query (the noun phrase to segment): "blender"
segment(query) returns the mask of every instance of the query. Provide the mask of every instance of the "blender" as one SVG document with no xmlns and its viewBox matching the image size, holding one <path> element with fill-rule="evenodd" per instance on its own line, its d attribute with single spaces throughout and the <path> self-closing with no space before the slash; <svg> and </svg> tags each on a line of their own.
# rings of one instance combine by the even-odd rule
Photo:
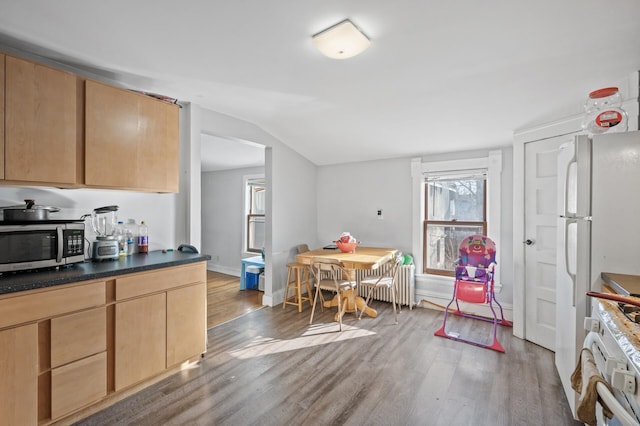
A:
<svg viewBox="0 0 640 426">
<path fill-rule="evenodd" d="M 91 225 L 96 235 L 96 239 L 93 243 L 92 256 L 94 260 L 119 259 L 119 246 L 117 238 L 115 234 L 117 225 L 117 214 L 118 206 L 112 205 L 94 209 L 90 217 Z"/>
</svg>

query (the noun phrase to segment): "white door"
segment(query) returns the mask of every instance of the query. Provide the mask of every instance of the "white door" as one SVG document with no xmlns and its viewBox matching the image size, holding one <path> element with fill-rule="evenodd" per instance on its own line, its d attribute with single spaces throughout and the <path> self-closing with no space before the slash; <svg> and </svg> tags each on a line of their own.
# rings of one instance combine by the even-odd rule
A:
<svg viewBox="0 0 640 426">
<path fill-rule="evenodd" d="M 525 234 L 523 243 L 525 247 L 525 339 L 551 350 L 555 350 L 556 300 L 556 275 L 557 213 L 557 158 L 560 145 L 573 140 L 573 135 L 566 135 L 525 144 Z"/>
</svg>

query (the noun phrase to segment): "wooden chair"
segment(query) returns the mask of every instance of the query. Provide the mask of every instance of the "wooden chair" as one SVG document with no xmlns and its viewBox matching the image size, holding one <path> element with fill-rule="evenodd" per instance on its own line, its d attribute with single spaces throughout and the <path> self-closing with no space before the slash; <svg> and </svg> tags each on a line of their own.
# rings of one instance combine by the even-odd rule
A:
<svg viewBox="0 0 640 426">
<path fill-rule="evenodd" d="M 394 316 L 395 324 L 398 324 L 396 306 L 397 306 L 400 311 L 400 306 L 398 305 L 396 300 L 397 288 L 397 279 L 399 268 L 403 262 L 403 258 L 402 253 L 398 253 L 395 258 L 390 261 L 390 265 L 380 275 L 368 277 L 360 281 L 359 286 L 368 287 L 369 289 L 365 303 L 365 305 L 368 305 L 374 292 L 379 289 L 386 289 L 390 290 L 391 294 Z M 359 319 L 363 318 L 364 308 L 359 315 Z"/>
<path fill-rule="evenodd" d="M 312 304 L 312 294 L 310 279 L 310 275 L 308 271 L 308 265 L 297 262 L 292 262 L 287 264 L 288 269 L 287 282 L 283 304 L 283 311 L 288 303 L 298 307 L 298 312 L 302 312 L 302 308 L 303 302 L 308 301 L 311 306 Z M 306 297 L 302 293 L 302 288 L 304 284 L 307 290 Z M 290 289 L 293 289 L 293 295 L 289 296 Z"/>
<path fill-rule="evenodd" d="M 339 260 L 319 257 L 314 257 L 312 261 L 312 269 L 315 281 L 315 295 L 313 301 L 310 323 L 312 325 L 315 310 L 318 299 L 321 299 L 321 309 L 323 309 L 323 300 L 321 290 L 327 290 L 337 293 L 339 330 L 342 331 L 342 318 L 347 308 L 348 300 L 341 295 L 342 291 L 349 290 L 355 291 L 356 283 L 352 281 L 348 278 L 350 275 Z M 330 278 L 326 278 L 327 274 Z"/>
<path fill-rule="evenodd" d="M 287 264 L 288 271 L 287 280 L 283 305 L 283 311 L 287 304 L 298 306 L 298 311 L 302 313 L 302 305 L 304 301 L 309 301 L 310 306 L 312 303 L 312 297 L 311 282 L 312 274 L 310 266 L 299 262 L 291 262 Z M 298 254 L 309 251 L 308 244 L 299 244 L 296 248 Z M 302 296 L 302 289 L 305 285 L 307 292 L 307 296 Z M 289 292 L 290 288 L 294 290 L 294 295 L 290 297 Z M 294 300 L 289 301 L 289 297 Z"/>
</svg>

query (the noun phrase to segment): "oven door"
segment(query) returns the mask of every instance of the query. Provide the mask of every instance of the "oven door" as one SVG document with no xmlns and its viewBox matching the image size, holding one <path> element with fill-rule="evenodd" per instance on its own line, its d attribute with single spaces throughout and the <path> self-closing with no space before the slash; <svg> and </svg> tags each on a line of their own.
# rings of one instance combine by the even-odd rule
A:
<svg viewBox="0 0 640 426">
<path fill-rule="evenodd" d="M 630 426 L 640 426 L 630 404 L 636 392 L 636 376 L 633 370 L 627 370 L 627 363 L 624 355 L 613 341 L 609 330 L 601 323 L 600 333 L 592 331 L 587 334 L 583 346 L 591 350 L 600 375 L 610 384 L 614 391 L 612 394 L 607 387 L 599 383 L 597 387 L 598 395 L 611 411 L 614 417 L 610 419 L 604 416 L 602 406 L 598 403 L 596 407 L 597 426 L 615 426 L 619 425 Z M 625 377 L 633 382 L 633 389 L 625 389 Z"/>
<path fill-rule="evenodd" d="M 23 225 L 1 226 L 0 231 L 0 272 L 32 269 L 56 266 L 64 264 L 63 253 L 63 231 L 64 227 L 60 225 Z"/>
</svg>

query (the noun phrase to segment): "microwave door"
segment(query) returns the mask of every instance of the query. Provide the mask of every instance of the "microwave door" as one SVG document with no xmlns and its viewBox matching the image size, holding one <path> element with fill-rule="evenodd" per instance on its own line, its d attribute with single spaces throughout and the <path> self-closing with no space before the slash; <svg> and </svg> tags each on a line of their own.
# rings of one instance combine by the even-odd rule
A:
<svg viewBox="0 0 640 426">
<path fill-rule="evenodd" d="M 60 252 L 58 248 L 60 240 L 57 229 L 48 226 L 23 226 L 17 225 L 2 227 L 0 234 L 0 271 L 12 271 L 56 266 L 60 264 L 58 257 Z"/>
</svg>

